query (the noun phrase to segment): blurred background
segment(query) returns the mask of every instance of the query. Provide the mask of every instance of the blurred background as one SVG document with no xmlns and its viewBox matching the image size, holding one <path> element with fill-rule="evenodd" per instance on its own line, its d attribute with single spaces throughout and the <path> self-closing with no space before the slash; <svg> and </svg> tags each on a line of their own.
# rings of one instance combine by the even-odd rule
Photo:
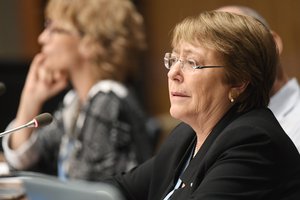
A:
<svg viewBox="0 0 300 200">
<path fill-rule="evenodd" d="M 202 11 L 208 10 L 212 10 L 225 5 L 237 4 L 252 7 L 262 14 L 268 21 L 272 29 L 276 31 L 282 37 L 284 44 L 284 48 L 282 58 L 284 64 L 290 76 L 296 76 L 300 81 L 300 0 L 208 0 L 134 0 L 134 2 L 144 17 L 145 21 L 148 44 L 148 49 L 144 58 L 141 76 L 142 84 L 138 87 L 140 97 L 147 111 L 159 119 L 163 126 L 166 133 L 178 122 L 172 120 L 169 115 L 169 106 L 166 71 L 163 65 L 163 57 L 165 52 L 170 51 L 170 33 L 175 24 L 187 16 L 195 15 Z M 6 84 L 6 93 L 0 97 L 0 133 L 4 130 L 7 125 L 15 116 L 20 95 L 31 60 L 40 48 L 37 42 L 38 35 L 43 30 L 45 0 L 0 0 L 0 81 Z M 62 95 L 59 95 L 46 104 L 44 110 L 50 112 L 55 108 Z"/>
</svg>

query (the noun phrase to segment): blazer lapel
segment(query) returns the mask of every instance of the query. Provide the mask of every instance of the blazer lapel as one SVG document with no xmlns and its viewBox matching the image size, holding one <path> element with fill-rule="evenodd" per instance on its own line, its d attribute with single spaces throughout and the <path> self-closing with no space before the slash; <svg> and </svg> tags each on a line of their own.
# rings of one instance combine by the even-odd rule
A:
<svg viewBox="0 0 300 200">
<path fill-rule="evenodd" d="M 176 155 L 178 155 L 178 160 L 176 161 L 174 161 L 173 166 L 174 167 L 172 171 L 169 175 L 171 181 L 167 187 L 167 188 L 162 196 L 164 197 L 165 196 L 173 189 L 181 172 L 183 166 L 185 165 L 186 159 L 190 154 L 190 153 L 193 149 L 196 141 L 196 137 L 195 133 L 191 127 L 184 123 L 183 122 L 180 126 L 179 130 L 184 130 L 184 133 L 180 133 L 185 135 L 184 136 L 182 139 L 186 142 L 184 142 L 185 144 L 176 147 L 178 148 L 175 153 L 173 152 Z M 180 129 L 183 127 L 185 129 Z M 175 130 L 178 131 L 178 130 L 179 129 Z"/>
<path fill-rule="evenodd" d="M 197 188 L 199 183 L 197 184 L 194 183 L 194 181 L 197 177 L 197 182 L 201 182 L 207 171 L 210 166 L 208 166 L 204 165 L 205 156 L 215 140 L 229 123 L 239 115 L 236 111 L 236 107 L 233 107 L 228 113 L 224 115 L 224 116 L 217 124 L 207 138 L 201 148 L 197 154 L 191 161 L 189 165 L 180 178 L 184 182 L 185 186 L 186 187 Z M 194 191 L 193 188 L 192 191 Z"/>
</svg>

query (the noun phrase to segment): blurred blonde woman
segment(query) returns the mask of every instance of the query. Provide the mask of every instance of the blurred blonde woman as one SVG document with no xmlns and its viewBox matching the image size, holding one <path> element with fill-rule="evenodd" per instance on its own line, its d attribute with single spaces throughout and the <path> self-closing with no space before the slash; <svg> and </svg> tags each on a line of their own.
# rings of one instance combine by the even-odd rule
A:
<svg viewBox="0 0 300 200">
<path fill-rule="evenodd" d="M 152 145 L 148 137 L 147 118 L 134 95 L 127 85 L 135 77 L 138 66 L 138 56 L 146 47 L 142 17 L 131 2 L 127 0 L 49 0 L 46 9 L 46 22 L 44 31 L 40 34 L 38 41 L 41 45 L 41 52 L 33 59 L 21 97 L 17 114 L 15 119 L 10 126 L 18 126 L 27 122 L 39 114 L 45 102 L 66 88 L 70 83 L 72 88 L 65 96 L 62 105 L 54 114 L 54 122 L 50 125 L 39 130 L 25 129 L 6 137 L 3 141 L 3 145 L 7 161 L 13 170 L 31 170 L 51 174 L 56 174 L 63 179 L 76 179 L 97 180 L 109 175 L 128 170 L 150 157 L 152 153 Z"/>
</svg>

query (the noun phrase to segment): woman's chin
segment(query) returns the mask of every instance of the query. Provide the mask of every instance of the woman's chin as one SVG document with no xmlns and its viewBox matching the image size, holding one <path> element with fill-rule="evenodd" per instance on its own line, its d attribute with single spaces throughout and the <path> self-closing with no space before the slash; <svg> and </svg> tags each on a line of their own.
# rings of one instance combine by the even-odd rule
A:
<svg viewBox="0 0 300 200">
<path fill-rule="evenodd" d="M 180 120 L 182 118 L 183 114 L 182 110 L 174 109 L 173 110 L 171 106 L 170 111 L 170 115 L 174 118 Z"/>
</svg>

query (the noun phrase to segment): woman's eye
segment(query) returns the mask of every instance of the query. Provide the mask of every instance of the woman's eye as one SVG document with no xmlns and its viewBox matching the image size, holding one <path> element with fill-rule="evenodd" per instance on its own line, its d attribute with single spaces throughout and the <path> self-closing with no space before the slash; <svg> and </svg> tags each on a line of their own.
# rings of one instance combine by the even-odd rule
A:
<svg viewBox="0 0 300 200">
<path fill-rule="evenodd" d="M 187 64 L 192 67 L 194 67 L 196 65 L 194 60 L 187 60 Z"/>
<path fill-rule="evenodd" d="M 177 59 L 175 58 L 170 58 L 170 62 L 171 66 L 175 64 L 177 61 Z"/>
</svg>

